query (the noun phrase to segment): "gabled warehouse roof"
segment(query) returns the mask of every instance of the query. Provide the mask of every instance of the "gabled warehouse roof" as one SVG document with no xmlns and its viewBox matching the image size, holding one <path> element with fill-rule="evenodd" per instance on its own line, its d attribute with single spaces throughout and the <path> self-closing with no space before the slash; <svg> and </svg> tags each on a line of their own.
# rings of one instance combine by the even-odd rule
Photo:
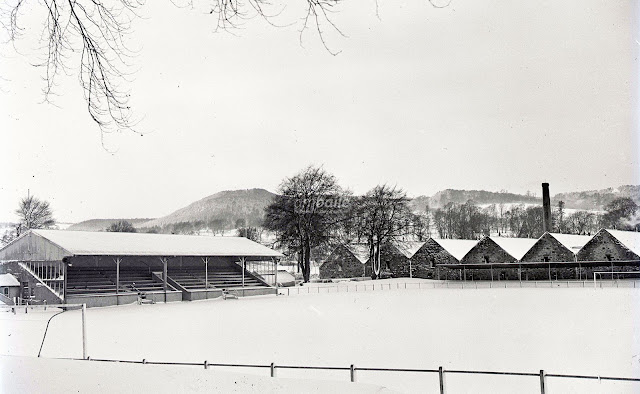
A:
<svg viewBox="0 0 640 394">
<path fill-rule="evenodd" d="M 537 241 L 537 239 L 527 238 L 515 238 L 493 237 L 488 237 L 493 241 L 511 256 L 520 261 L 522 258 Z"/>
<path fill-rule="evenodd" d="M 575 254 L 592 238 L 591 236 L 570 234 L 548 233 L 559 242 L 568 249 Z"/>
<path fill-rule="evenodd" d="M 606 231 L 614 237 L 621 243 L 635 254 L 640 256 L 640 233 L 631 231 L 626 231 L 605 229 L 600 231 Z"/>
<path fill-rule="evenodd" d="M 344 245 L 347 250 L 353 254 L 360 262 L 360 263 L 365 264 L 369 259 L 369 248 L 367 244 L 351 244 L 347 245 Z"/>
<path fill-rule="evenodd" d="M 222 237 L 134 233 L 67 231 L 59 230 L 30 230 L 33 234 L 43 237 L 73 255 L 142 256 L 194 256 L 283 257 L 282 254 L 255 242 L 243 237 Z"/>
<path fill-rule="evenodd" d="M 450 239 L 432 239 L 437 243 L 450 254 L 459 261 L 479 242 L 476 240 Z"/>
<path fill-rule="evenodd" d="M 425 242 L 419 241 L 403 241 L 399 242 L 395 242 L 394 245 L 405 257 L 410 258 L 425 244 Z"/>
</svg>

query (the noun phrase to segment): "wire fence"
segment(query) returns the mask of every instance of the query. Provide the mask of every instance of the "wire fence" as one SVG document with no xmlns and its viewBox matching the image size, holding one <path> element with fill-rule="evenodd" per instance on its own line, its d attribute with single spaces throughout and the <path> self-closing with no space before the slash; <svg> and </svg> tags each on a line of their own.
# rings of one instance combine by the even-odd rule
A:
<svg viewBox="0 0 640 394">
<path fill-rule="evenodd" d="M 540 394 L 546 394 L 549 378 L 572 379 L 640 383 L 640 378 L 588 375 L 548 373 L 541 369 L 537 372 L 518 372 L 502 371 L 445 369 L 441 366 L 433 369 L 399 368 L 365 367 L 358 367 L 353 364 L 346 366 L 330 366 L 282 365 L 273 363 L 265 364 L 218 363 L 205 361 L 200 363 L 192 362 L 176 362 L 141 360 L 127 360 L 88 358 L 83 359 L 71 358 L 60 358 L 67 360 L 73 360 L 137 364 L 180 366 L 194 366 L 208 369 L 216 367 L 261 369 L 268 370 L 271 377 L 277 377 L 277 370 L 284 370 L 345 371 L 345 379 L 349 378 L 351 382 L 358 382 L 357 371 L 364 371 L 384 373 L 389 372 L 431 374 L 437 376 L 439 392 L 442 394 L 446 393 L 446 375 L 482 375 L 526 377 L 536 377 L 539 385 Z M 523 387 L 518 387 L 519 391 Z"/>
<path fill-rule="evenodd" d="M 285 295 L 318 294 L 350 292 L 401 290 L 434 289 L 442 288 L 461 289 L 519 288 L 594 288 L 594 280 L 588 280 L 517 281 L 434 281 L 410 282 L 400 282 L 400 281 L 377 283 L 345 282 L 341 284 L 320 284 L 313 286 L 282 287 L 278 289 L 280 294 Z M 597 282 L 597 288 L 640 288 L 640 280 L 620 279 L 602 279 Z"/>
</svg>

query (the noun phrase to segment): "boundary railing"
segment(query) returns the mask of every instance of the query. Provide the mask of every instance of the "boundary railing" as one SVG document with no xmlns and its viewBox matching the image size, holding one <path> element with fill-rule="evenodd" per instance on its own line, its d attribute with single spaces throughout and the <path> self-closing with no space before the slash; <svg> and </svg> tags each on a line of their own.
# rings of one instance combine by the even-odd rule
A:
<svg viewBox="0 0 640 394">
<path fill-rule="evenodd" d="M 369 281 L 373 283 L 353 282 L 344 282 L 345 284 L 335 284 L 312 286 L 279 287 L 279 294 L 286 295 L 335 293 L 342 292 L 356 292 L 386 290 L 407 290 L 444 288 L 459 289 L 511 288 L 582 288 L 593 287 L 593 280 L 581 280 L 523 281 L 512 280 L 494 281 L 435 281 L 429 282 L 388 282 L 378 283 Z M 598 287 L 623 288 L 640 288 L 640 280 L 626 279 L 600 279 Z"/>
<path fill-rule="evenodd" d="M 640 382 L 640 378 L 587 375 L 547 373 L 542 369 L 537 372 L 480 371 L 476 370 L 465 370 L 445 369 L 441 366 L 436 369 L 392 368 L 370 367 L 356 367 L 353 363 L 349 366 L 325 366 L 279 365 L 274 363 L 266 364 L 211 363 L 206 360 L 200 363 L 190 362 L 176 362 L 137 360 L 100 359 L 86 358 L 82 359 L 72 358 L 59 358 L 57 359 L 138 364 L 159 365 L 196 366 L 207 368 L 216 367 L 227 367 L 268 369 L 271 377 L 277 377 L 277 369 L 313 370 L 349 371 L 350 382 L 357 382 L 357 371 L 392 372 L 422 373 L 429 374 L 438 374 L 439 393 L 446 393 L 445 376 L 449 374 L 486 375 L 539 377 L 540 394 L 545 394 L 547 389 L 547 378 L 582 379 L 603 381 Z"/>
</svg>

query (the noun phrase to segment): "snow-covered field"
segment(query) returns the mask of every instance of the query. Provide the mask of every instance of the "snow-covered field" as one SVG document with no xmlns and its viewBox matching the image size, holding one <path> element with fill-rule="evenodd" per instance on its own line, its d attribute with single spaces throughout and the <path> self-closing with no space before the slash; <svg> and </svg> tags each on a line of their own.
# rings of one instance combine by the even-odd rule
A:
<svg viewBox="0 0 640 394">
<path fill-rule="evenodd" d="M 88 352 L 91 357 L 136 360 L 245 363 L 326 366 L 343 366 L 436 369 L 440 366 L 449 369 L 537 372 L 542 368 L 548 373 L 640 377 L 640 291 L 634 289 L 552 288 L 510 288 L 506 289 L 437 289 L 326 293 L 295 296 L 264 296 L 234 300 L 215 300 L 149 305 L 136 305 L 91 309 L 87 312 Z M 37 355 L 46 322 L 51 313 L 0 313 L 1 354 L 20 356 Z M 446 374 L 446 393 L 514 393 L 539 393 L 539 379 L 535 377 L 517 377 Z M 70 311 L 53 318 L 42 353 L 43 357 L 82 357 L 80 311 Z M 402 392 L 437 392 L 438 374 L 357 371 L 358 381 L 382 386 Z M 547 377 L 547 393 L 584 393 L 639 392 L 640 384 Z M 285 378 L 327 379 L 348 383 L 349 371 L 318 371 L 278 370 L 278 376 Z M 232 372 L 268 376 L 268 370 L 236 369 Z M 336 386 L 331 390 L 341 392 L 352 386 Z M 135 368 L 153 368 L 142 364 Z M 326 391 L 328 386 L 315 390 Z"/>
</svg>

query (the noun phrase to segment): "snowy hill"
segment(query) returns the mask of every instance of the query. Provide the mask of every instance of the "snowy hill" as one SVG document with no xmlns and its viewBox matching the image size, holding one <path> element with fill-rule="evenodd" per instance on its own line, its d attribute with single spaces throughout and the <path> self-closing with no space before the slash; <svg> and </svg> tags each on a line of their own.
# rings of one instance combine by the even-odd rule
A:
<svg viewBox="0 0 640 394">
<path fill-rule="evenodd" d="M 261 189 L 248 189 L 246 190 L 223 191 L 204 198 L 174 212 L 166 216 L 136 225 L 136 227 L 144 227 L 163 226 L 183 222 L 192 222 L 203 221 L 207 223 L 216 220 L 224 222 L 225 227 L 234 229 L 237 219 L 244 219 L 246 226 L 259 226 L 262 221 L 264 209 L 271 201 L 275 195 L 267 190 Z"/>
<path fill-rule="evenodd" d="M 630 198 L 636 202 L 636 204 L 640 204 L 640 185 L 624 185 L 617 188 L 611 188 L 596 190 L 578 192 L 562 193 L 557 194 L 552 198 L 556 201 L 563 200 L 567 208 L 594 210 L 602 210 L 609 203 L 616 198 L 622 197 L 626 197 Z"/>
<path fill-rule="evenodd" d="M 430 196 L 420 196 L 413 199 L 410 204 L 414 211 L 423 211 L 427 205 L 432 209 L 445 207 L 449 202 L 463 204 L 470 200 L 477 205 L 486 206 L 493 204 L 500 205 L 524 204 L 525 206 L 534 205 L 541 205 L 541 198 L 536 196 L 517 194 L 506 192 L 493 192 L 481 190 L 465 190 L 447 189 Z M 624 185 L 617 188 L 575 192 L 559 193 L 551 197 L 552 206 L 556 206 L 558 201 L 564 201 L 566 209 L 577 209 L 597 211 L 603 211 L 605 206 L 617 197 L 629 197 L 640 205 L 640 185 Z"/>
<path fill-rule="evenodd" d="M 154 219 L 146 218 L 141 218 L 139 219 L 92 219 L 81 222 L 68 226 L 65 230 L 80 231 L 103 231 L 111 225 L 111 224 L 121 220 L 125 220 L 136 226 L 140 225 L 139 224 L 147 222 Z"/>
</svg>

